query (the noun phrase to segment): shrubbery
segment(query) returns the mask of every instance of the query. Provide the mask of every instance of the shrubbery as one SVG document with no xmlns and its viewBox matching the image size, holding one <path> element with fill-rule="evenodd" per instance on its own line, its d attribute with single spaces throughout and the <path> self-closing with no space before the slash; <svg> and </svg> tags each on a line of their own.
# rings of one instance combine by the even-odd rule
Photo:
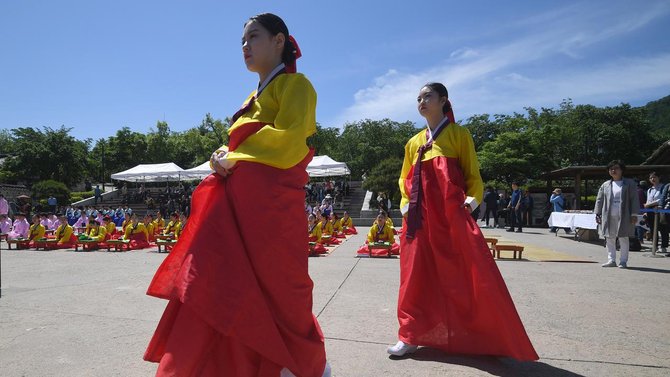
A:
<svg viewBox="0 0 670 377">
<path fill-rule="evenodd" d="M 70 203 L 70 191 L 64 183 L 53 180 L 46 180 L 38 182 L 32 186 L 32 196 L 37 200 L 45 200 L 53 195 L 57 200 L 59 205 L 65 205 Z"/>
</svg>

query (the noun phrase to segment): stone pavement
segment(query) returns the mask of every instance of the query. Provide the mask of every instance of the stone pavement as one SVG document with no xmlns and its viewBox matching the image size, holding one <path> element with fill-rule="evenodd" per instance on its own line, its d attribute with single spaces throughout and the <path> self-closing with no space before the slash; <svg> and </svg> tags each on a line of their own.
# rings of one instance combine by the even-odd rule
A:
<svg viewBox="0 0 670 377">
<path fill-rule="evenodd" d="M 604 247 L 596 244 L 577 242 L 561 234 L 558 238 L 544 229 L 526 229 L 524 233 L 508 233 L 498 229 L 483 229 L 486 235 L 503 237 L 518 244 L 563 252 L 594 263 L 542 262 L 499 260 L 498 264 L 529 335 L 541 359 L 537 362 L 518 362 L 509 359 L 448 355 L 432 349 L 421 349 L 409 359 L 391 360 L 384 350 L 396 341 L 397 323 L 395 315 L 399 275 L 397 259 L 357 259 L 354 252 L 363 241 L 363 235 L 352 237 L 327 257 L 310 258 L 310 272 L 315 283 L 313 307 L 325 334 L 328 357 L 336 377 L 378 376 L 670 376 L 670 274 L 670 258 L 650 258 L 649 253 L 631 252 L 628 270 L 599 267 L 605 258 Z M 0 376 L 152 376 L 157 366 L 142 360 L 142 354 L 167 302 L 144 295 L 150 279 L 165 255 L 147 251 L 122 253 L 54 251 L 7 251 L 3 241 L 2 258 L 2 297 L 0 301 Z"/>
</svg>

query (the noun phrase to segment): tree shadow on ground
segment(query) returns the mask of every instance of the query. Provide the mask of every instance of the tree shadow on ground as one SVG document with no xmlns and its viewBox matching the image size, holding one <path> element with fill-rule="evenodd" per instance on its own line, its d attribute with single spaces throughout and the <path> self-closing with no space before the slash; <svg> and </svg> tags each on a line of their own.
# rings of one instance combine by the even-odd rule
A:
<svg viewBox="0 0 670 377">
<path fill-rule="evenodd" d="M 425 347 L 421 347 L 413 354 L 403 358 L 409 358 L 419 361 L 431 361 L 464 366 L 480 370 L 494 376 L 505 377 L 533 376 L 554 377 L 584 377 L 582 375 L 553 366 L 540 361 L 530 362 L 525 362 L 519 361 L 509 358 L 501 358 L 490 356 L 478 356 L 450 355 L 438 350 Z M 390 356 L 393 359 L 401 359 L 401 358 Z"/>
</svg>

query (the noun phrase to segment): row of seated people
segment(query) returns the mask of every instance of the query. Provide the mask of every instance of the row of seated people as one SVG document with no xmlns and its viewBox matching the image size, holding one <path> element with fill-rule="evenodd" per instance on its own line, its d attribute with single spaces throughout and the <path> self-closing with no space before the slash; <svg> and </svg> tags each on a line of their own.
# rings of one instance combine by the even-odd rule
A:
<svg viewBox="0 0 670 377">
<path fill-rule="evenodd" d="M 375 221 L 369 231 L 365 244 L 360 247 L 357 252 L 358 256 L 366 255 L 375 256 L 400 255 L 400 246 L 395 240 L 395 234 L 398 234 L 394 227 L 392 220 L 387 215 L 384 211 L 380 211 Z"/>
<path fill-rule="evenodd" d="M 158 216 L 155 221 L 151 215 L 147 215 L 142 223 L 135 213 L 123 223 L 120 231 L 117 231 L 116 225 L 109 216 L 105 216 L 102 221 L 98 221 L 95 216 L 91 216 L 85 228 L 77 228 L 68 224 L 66 215 L 58 215 L 60 225 L 47 235 L 47 227 L 41 223 L 39 215 L 34 215 L 32 226 L 28 223 L 24 214 L 18 213 L 13 223 L 5 215 L 0 217 L 0 233 L 7 234 L 7 240 L 26 240 L 30 248 L 60 249 L 76 247 L 77 241 L 98 242 L 100 247 L 106 247 L 106 242 L 113 239 L 129 241 L 129 249 L 140 249 L 152 246 L 157 239 L 177 240 L 185 225 L 186 220 L 183 215 L 173 214 L 167 225 L 162 217 Z M 75 230 L 80 230 L 79 236 L 75 234 Z"/>
<path fill-rule="evenodd" d="M 324 245 L 335 245 L 340 244 L 339 238 L 344 238 L 348 235 L 358 234 L 352 220 L 346 211 L 341 219 L 334 211 L 330 215 L 328 219 L 324 218 L 318 210 L 314 214 L 310 214 L 308 218 L 308 226 L 309 242 L 314 244 L 310 244 L 310 253 L 315 254 L 323 254 L 328 253 Z"/>
</svg>

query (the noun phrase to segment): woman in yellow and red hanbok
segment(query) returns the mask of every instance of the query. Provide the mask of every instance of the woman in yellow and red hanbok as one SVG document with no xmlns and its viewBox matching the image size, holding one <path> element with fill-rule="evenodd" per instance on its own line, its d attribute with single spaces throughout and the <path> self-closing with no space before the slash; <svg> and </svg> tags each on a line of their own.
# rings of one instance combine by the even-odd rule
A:
<svg viewBox="0 0 670 377">
<path fill-rule="evenodd" d="M 45 238 L 46 229 L 45 226 L 40 223 L 40 216 L 35 214 L 32 218 L 33 223 L 29 228 L 29 232 L 28 237 L 30 241 L 28 246 L 31 248 L 43 247 L 44 242 L 41 241 Z"/>
<path fill-rule="evenodd" d="M 321 229 L 323 243 L 330 246 L 333 245 L 339 245 L 341 242 L 335 237 L 334 233 L 333 226 L 329 218 L 321 215 L 317 213 L 317 219 L 319 220 L 318 225 Z"/>
<path fill-rule="evenodd" d="M 345 211 L 342 218 L 341 219 L 341 224 L 343 228 L 343 232 L 347 235 L 353 235 L 358 234 L 353 222 L 352 218 L 349 216 L 348 212 Z"/>
<path fill-rule="evenodd" d="M 313 156 L 306 144 L 306 138 L 315 132 L 316 93 L 305 76 L 295 72 L 295 52 L 299 52 L 282 20 L 271 13 L 252 17 L 246 24 L 243 36 L 243 52 L 248 69 L 259 74 L 261 84 L 232 119 L 229 145 L 213 155 L 210 161 L 215 173 L 205 178 L 192 194 L 192 207 L 187 226 L 156 274 L 147 293 L 170 301 L 145 354 L 145 360 L 160 362 L 157 374 L 161 376 L 291 376 L 310 377 L 331 376 L 326 360 L 323 335 L 312 311 L 312 281 L 308 274 L 308 256 L 305 250 L 308 244 L 307 221 L 304 211 L 304 186 L 309 179 L 305 168 Z"/>
<path fill-rule="evenodd" d="M 374 256 L 400 255 L 400 245 L 395 240 L 395 239 L 392 227 L 388 225 L 386 213 L 381 210 L 375 221 L 371 227 L 364 245 L 359 248 L 356 255 L 365 256 L 369 255 Z M 388 243 L 391 249 L 377 248 L 373 248 L 369 249 L 369 244 L 373 244 L 376 243 Z"/>
<path fill-rule="evenodd" d="M 334 213 L 336 212 L 331 212 L 330 216 L 330 220 L 332 227 L 333 231 L 333 235 L 337 238 L 344 239 L 346 238 L 346 236 L 343 232 L 343 228 L 342 226 L 341 219 Z"/>
<path fill-rule="evenodd" d="M 129 240 L 130 242 L 129 249 L 133 250 L 138 249 L 142 249 L 150 247 L 149 238 L 148 234 L 147 229 L 143 223 L 139 222 L 136 212 L 131 215 L 131 222 L 126 226 L 123 238 L 123 240 Z"/>
<path fill-rule="evenodd" d="M 73 248 L 76 246 L 77 238 L 74 232 L 74 228 L 68 224 L 67 220 L 67 216 L 64 214 L 60 214 L 58 218 L 60 224 L 54 232 L 54 238 L 57 240 L 55 244 L 51 243 L 46 245 L 51 249 L 64 249 Z"/>
<path fill-rule="evenodd" d="M 323 245 L 321 228 L 317 222 L 316 217 L 311 213 L 308 218 L 308 242 L 314 242 L 314 245 L 310 247 L 310 254 L 327 254 L 327 249 Z"/>
<path fill-rule="evenodd" d="M 467 129 L 455 124 L 446 88 L 440 83 L 431 83 L 422 88 L 418 97 L 419 111 L 429 125 L 406 143 L 404 162 L 399 182 L 402 194 L 401 211 L 406 215 L 401 236 L 400 283 L 398 302 L 399 342 L 387 350 L 390 354 L 400 356 L 413 352 L 420 346 L 436 348 L 452 354 L 474 354 L 512 357 L 519 360 L 536 360 L 538 357 L 528 337 L 509 293 L 481 232 L 470 212 L 481 202 L 483 187 L 472 138 Z"/>
</svg>

